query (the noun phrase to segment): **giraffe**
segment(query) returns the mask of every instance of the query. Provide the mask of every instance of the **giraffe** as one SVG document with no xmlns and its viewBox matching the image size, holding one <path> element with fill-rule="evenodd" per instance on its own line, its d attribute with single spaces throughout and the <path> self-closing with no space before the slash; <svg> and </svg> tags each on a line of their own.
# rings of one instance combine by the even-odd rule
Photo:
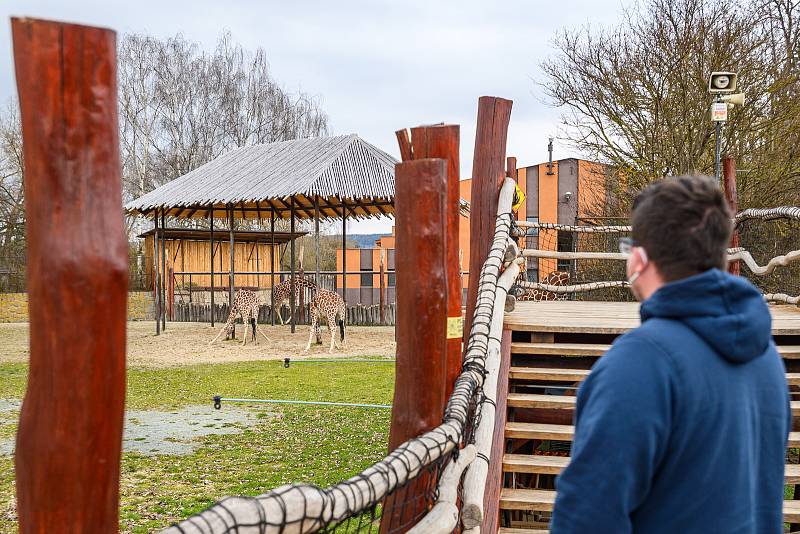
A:
<svg viewBox="0 0 800 534">
<path fill-rule="evenodd" d="M 563 300 L 567 300 L 567 295 L 552 292 L 541 289 L 532 289 L 526 288 L 518 300 L 523 301 L 540 301 Z M 548 285 L 563 286 L 568 284 L 570 279 L 570 273 L 566 271 L 552 271 L 539 283 Z"/>
<path fill-rule="evenodd" d="M 226 340 L 231 339 L 235 339 L 235 320 L 237 315 L 241 316 L 244 324 L 246 325 L 242 345 L 246 345 L 248 334 L 247 324 L 252 328 L 253 343 L 256 343 L 256 330 L 269 342 L 271 341 L 257 325 L 258 313 L 260 308 L 263 304 L 260 297 L 253 291 L 245 289 L 240 289 L 236 294 L 226 323 L 214 339 L 208 345 L 212 345 L 225 331 L 226 335 Z"/>
<path fill-rule="evenodd" d="M 294 291 L 295 303 L 299 302 L 299 291 L 306 289 L 316 290 L 317 286 L 314 281 L 304 277 L 295 277 L 294 279 L 290 278 L 282 282 L 274 287 L 273 292 L 275 309 L 282 325 L 286 324 L 282 318 L 281 309 L 284 303 L 288 303 L 290 299 L 292 288 Z"/>
<path fill-rule="evenodd" d="M 336 341 L 332 325 L 335 321 L 339 328 L 340 337 L 343 347 L 345 340 L 345 304 L 341 296 L 337 293 L 319 288 L 311 303 L 310 314 L 311 322 L 310 326 L 309 339 L 304 352 L 308 352 L 315 334 L 319 337 L 320 320 L 323 315 L 325 316 L 331 337 L 331 341 L 329 353 L 332 352 L 335 344 L 339 347 Z"/>
</svg>

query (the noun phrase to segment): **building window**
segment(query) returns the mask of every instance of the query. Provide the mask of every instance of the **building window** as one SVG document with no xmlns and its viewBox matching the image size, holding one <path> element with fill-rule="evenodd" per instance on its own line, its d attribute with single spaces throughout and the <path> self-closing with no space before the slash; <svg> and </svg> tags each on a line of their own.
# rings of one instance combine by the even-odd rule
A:
<svg viewBox="0 0 800 534">
<path fill-rule="evenodd" d="M 557 248 L 559 252 L 573 252 L 575 240 L 574 241 L 575 234 L 571 232 L 559 231 L 558 234 L 558 241 Z M 557 263 L 557 270 L 559 271 L 574 272 L 575 264 L 574 260 L 563 259 L 559 259 Z"/>
<path fill-rule="evenodd" d="M 388 287 L 395 287 L 396 283 L 395 272 L 388 272 L 387 275 L 387 281 Z"/>
</svg>

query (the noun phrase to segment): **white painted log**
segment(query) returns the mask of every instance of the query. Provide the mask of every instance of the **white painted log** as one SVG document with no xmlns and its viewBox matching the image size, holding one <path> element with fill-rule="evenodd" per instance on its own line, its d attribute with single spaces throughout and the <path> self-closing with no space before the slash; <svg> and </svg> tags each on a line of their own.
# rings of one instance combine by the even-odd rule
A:
<svg viewBox="0 0 800 534">
<path fill-rule="evenodd" d="M 779 266 L 786 266 L 795 261 L 800 260 L 800 250 L 795 250 L 773 258 L 764 266 L 759 266 L 750 253 L 746 250 L 741 248 L 736 250 L 733 254 L 729 254 L 728 259 L 729 262 L 737 260 L 742 260 L 752 273 L 760 276 L 764 276 L 770 274 Z"/>
<path fill-rule="evenodd" d="M 781 303 L 788 304 L 796 305 L 800 304 L 800 296 L 791 296 L 786 294 L 780 293 L 774 294 L 765 294 L 764 297 L 767 302 Z"/>
<path fill-rule="evenodd" d="M 570 285 L 554 285 L 535 282 L 529 282 L 521 281 L 517 283 L 520 287 L 528 289 L 537 289 L 560 294 L 581 292 L 607 288 L 620 287 L 628 287 L 629 284 L 625 281 L 604 281 Z"/>
<path fill-rule="evenodd" d="M 754 219 L 760 219 L 766 221 L 781 218 L 800 219 L 800 207 L 786 206 L 773 208 L 751 208 L 743 211 L 736 215 L 735 220 L 736 226 L 745 220 Z"/>
<path fill-rule="evenodd" d="M 520 228 L 531 228 L 545 230 L 556 230 L 580 233 L 628 233 L 632 231 L 632 226 L 584 226 L 568 225 L 552 223 L 546 223 L 523 221 L 515 221 Z"/>
<path fill-rule="evenodd" d="M 627 260 L 628 255 L 620 253 L 594 252 L 566 252 L 532 249 L 524 249 L 522 252 L 523 257 L 572 260 L 579 259 L 594 259 L 617 260 Z"/>
<path fill-rule="evenodd" d="M 438 491 L 439 497 L 436 504 L 421 521 L 410 530 L 407 534 L 451 534 L 457 525 L 459 513 L 457 505 L 459 483 L 464 471 L 476 458 L 476 446 L 471 444 L 460 451 L 458 459 L 450 462 L 444 470 L 438 485 Z"/>
<path fill-rule="evenodd" d="M 462 495 L 463 502 L 462 511 L 462 523 L 465 528 L 471 528 L 481 524 L 483 517 L 483 504 L 488 472 L 488 460 L 491 456 L 496 414 L 496 396 L 501 360 L 501 340 L 503 324 L 505 295 L 519 274 L 519 265 L 513 262 L 503 273 L 498 281 L 498 289 L 493 309 L 486 364 L 486 376 L 483 388 L 483 394 L 489 402 L 484 402 L 479 406 L 480 412 L 479 424 L 475 430 L 475 443 L 479 458 L 470 465 L 465 476 Z"/>
</svg>

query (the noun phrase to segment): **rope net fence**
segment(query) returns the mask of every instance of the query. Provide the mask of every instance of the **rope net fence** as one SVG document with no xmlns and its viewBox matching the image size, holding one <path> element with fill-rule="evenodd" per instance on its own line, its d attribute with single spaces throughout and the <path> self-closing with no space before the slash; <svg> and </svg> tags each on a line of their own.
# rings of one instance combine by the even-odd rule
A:
<svg viewBox="0 0 800 534">
<path fill-rule="evenodd" d="M 298 534 L 314 532 L 378 532 L 385 534 L 396 532 L 452 532 L 460 529 L 459 520 L 463 518 L 458 504 L 470 511 L 465 532 L 480 524 L 494 420 L 494 396 L 500 359 L 500 341 L 504 306 L 509 289 L 518 275 L 521 257 L 510 236 L 512 221 L 511 205 L 514 189 L 514 180 L 506 179 L 501 189 L 494 235 L 491 247 L 478 279 L 478 295 L 471 329 L 466 344 L 462 369 L 444 411 L 442 424 L 403 443 L 384 458 L 351 478 L 326 488 L 305 484 L 286 485 L 255 497 L 226 497 L 207 509 L 165 529 L 164 533 L 205 534 Z M 382 519 L 383 512 L 391 505 L 391 517 Z"/>
<path fill-rule="evenodd" d="M 633 297 L 627 287 L 624 257 L 619 251 L 620 238 L 631 236 L 631 227 L 623 225 L 591 225 L 577 226 L 517 221 L 516 235 L 520 235 L 520 242 L 526 262 L 523 272 L 512 291 L 518 300 L 567 300 L 630 301 Z M 739 239 L 738 247 L 728 249 L 728 260 L 740 263 L 740 273 L 758 287 L 769 301 L 800 304 L 800 216 L 800 207 L 779 207 L 764 209 L 749 209 L 737 214 L 734 220 L 736 233 Z"/>
</svg>

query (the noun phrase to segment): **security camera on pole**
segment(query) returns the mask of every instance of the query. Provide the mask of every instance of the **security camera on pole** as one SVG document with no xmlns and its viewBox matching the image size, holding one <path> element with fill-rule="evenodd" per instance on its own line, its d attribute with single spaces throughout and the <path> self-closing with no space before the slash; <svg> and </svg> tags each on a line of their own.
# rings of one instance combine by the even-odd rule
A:
<svg viewBox="0 0 800 534">
<path fill-rule="evenodd" d="M 713 72 L 710 77 L 709 81 L 708 92 L 716 97 L 711 107 L 711 120 L 716 123 L 715 171 L 715 177 L 719 180 L 721 176 L 721 168 L 720 164 L 721 152 L 721 136 L 723 123 L 727 121 L 729 108 L 735 105 L 743 105 L 744 101 L 744 93 L 734 93 L 736 89 L 737 74 L 732 72 Z"/>
</svg>

